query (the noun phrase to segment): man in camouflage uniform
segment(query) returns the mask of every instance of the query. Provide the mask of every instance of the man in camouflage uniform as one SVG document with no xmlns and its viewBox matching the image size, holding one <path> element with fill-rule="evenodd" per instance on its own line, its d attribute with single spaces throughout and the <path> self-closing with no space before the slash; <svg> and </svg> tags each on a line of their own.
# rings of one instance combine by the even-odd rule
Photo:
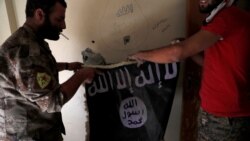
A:
<svg viewBox="0 0 250 141">
<path fill-rule="evenodd" d="M 43 40 L 45 39 L 58 40 L 60 32 L 66 28 L 65 21 L 65 13 L 67 5 L 64 0 L 27 0 L 26 11 L 26 23 L 21 27 L 3 43 L 0 49 L 0 132 L 0 141 L 63 141 L 61 133 L 65 133 L 65 131 L 60 111 L 62 106 L 74 95 L 80 85 L 87 80 L 91 80 L 94 76 L 94 69 L 86 68 L 81 68 L 81 63 L 57 63 L 50 51 L 48 44 Z M 58 78 L 58 72 L 65 69 L 70 70 L 74 70 L 75 74 L 68 80 L 60 86 Z"/>
</svg>

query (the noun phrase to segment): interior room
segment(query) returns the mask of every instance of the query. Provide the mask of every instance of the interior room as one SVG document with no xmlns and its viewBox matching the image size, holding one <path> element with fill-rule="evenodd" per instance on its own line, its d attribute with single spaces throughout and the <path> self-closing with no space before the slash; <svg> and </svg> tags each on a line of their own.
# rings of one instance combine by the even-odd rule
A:
<svg viewBox="0 0 250 141">
<path fill-rule="evenodd" d="M 68 6 L 66 12 L 66 28 L 62 33 L 67 37 L 61 36 L 58 41 L 54 41 L 46 40 L 49 44 L 53 54 L 58 62 L 83 62 L 82 51 L 89 48 L 96 52 L 101 54 L 109 64 L 123 62 L 129 55 L 141 50 L 147 50 L 163 46 L 171 43 L 171 41 L 177 38 L 186 38 L 198 30 L 204 16 L 197 13 L 198 0 L 191 0 L 187 1 L 181 0 L 158 0 L 156 1 L 148 0 L 72 0 L 66 0 Z M 192 141 L 195 136 L 197 111 L 199 106 L 199 99 L 197 94 L 199 89 L 201 71 L 200 67 L 187 60 L 186 62 L 181 62 L 181 66 L 172 107 L 171 112 L 164 137 L 164 141 Z M 64 135 L 64 141 L 85 141 L 88 133 L 88 129 L 86 124 L 88 120 L 88 112 L 86 109 L 86 96 L 84 84 L 78 90 L 76 94 L 62 109 L 62 116 L 66 131 L 66 135 Z M 25 22 L 25 8 L 26 0 L 0 0 L 0 15 L 1 19 L 0 26 L 0 45 Z M 70 77 L 74 72 L 65 71 L 59 73 L 60 82 L 62 83 Z M 239 3 L 243 8 L 248 9 L 249 2 L 245 0 Z M 186 132 L 194 132 L 191 135 Z M 189 96 L 185 95 L 191 93 Z"/>
</svg>

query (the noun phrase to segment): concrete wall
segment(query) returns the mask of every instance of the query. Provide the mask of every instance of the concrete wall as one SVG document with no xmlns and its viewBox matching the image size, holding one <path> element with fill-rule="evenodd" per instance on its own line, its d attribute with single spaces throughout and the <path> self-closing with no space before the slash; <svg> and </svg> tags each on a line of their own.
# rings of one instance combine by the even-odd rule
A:
<svg viewBox="0 0 250 141">
<path fill-rule="evenodd" d="M 1 45 L 11 33 L 10 28 L 9 21 L 8 19 L 6 5 L 5 0 L 0 0 L 0 15 L 1 19 L 0 26 L 0 43 Z"/>
<path fill-rule="evenodd" d="M 68 6 L 66 16 L 67 29 L 63 33 L 69 37 L 69 41 L 62 37 L 60 40 L 55 42 L 49 41 L 52 51 L 57 61 L 69 62 L 74 61 L 82 61 L 81 51 L 88 47 L 102 54 L 109 63 L 117 62 L 126 59 L 127 55 L 139 50 L 155 48 L 169 43 L 173 38 L 185 36 L 185 13 L 186 3 L 182 0 L 159 0 L 155 1 L 151 0 L 137 0 L 133 1 L 129 0 L 67 0 Z M 62 111 L 63 115 L 63 119 L 66 129 L 67 135 L 64 137 L 65 141 L 84 141 L 86 133 L 85 124 L 87 116 L 85 109 L 84 87 L 81 87 L 77 92 L 77 94 L 64 106 Z M 24 12 L 26 0 L 0 0 L 0 16 L 5 18 L 0 23 L 0 42 L 10 34 L 10 25 L 9 25 L 5 7 L 5 1 L 12 1 L 15 18 L 17 27 L 21 26 L 25 20 L 25 14 Z M 181 115 L 182 89 L 181 82 L 179 83 L 174 101 L 173 107 L 165 137 L 165 141 L 179 141 Z M 73 73 L 67 72 L 62 72 L 60 75 L 60 82 L 64 82 Z M 127 44 L 124 44 L 124 37 L 129 36 L 131 41 Z"/>
</svg>

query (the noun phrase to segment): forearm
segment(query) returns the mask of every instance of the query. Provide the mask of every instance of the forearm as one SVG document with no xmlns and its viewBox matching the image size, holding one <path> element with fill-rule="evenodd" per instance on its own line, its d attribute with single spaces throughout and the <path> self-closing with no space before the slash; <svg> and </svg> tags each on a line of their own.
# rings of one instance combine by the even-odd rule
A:
<svg viewBox="0 0 250 141">
<path fill-rule="evenodd" d="M 177 62 L 183 59 L 184 57 L 182 52 L 182 48 L 181 45 L 172 45 L 168 46 L 156 49 L 145 51 L 140 52 L 136 54 L 136 58 L 139 58 L 145 61 L 148 61 L 158 63 L 168 63 Z"/>
<path fill-rule="evenodd" d="M 63 93 L 64 97 L 64 103 L 65 103 L 71 99 L 74 95 L 78 89 L 81 84 L 82 84 L 84 80 L 84 76 L 81 75 L 81 73 L 75 73 L 74 75 L 65 82 L 62 84 L 61 85 L 61 92 Z"/>
<path fill-rule="evenodd" d="M 82 84 L 86 82 L 87 83 L 91 82 L 95 75 L 95 69 L 91 68 L 83 68 L 79 70 L 75 72 L 76 73 L 65 82 L 62 84 L 61 85 L 60 90 L 62 93 L 64 97 L 64 103 L 65 103 L 72 98 L 80 86 Z"/>
<path fill-rule="evenodd" d="M 189 38 L 179 43 L 162 47 L 163 48 L 154 49 L 152 50 L 139 52 L 135 54 L 130 57 L 131 59 L 149 61 L 157 63 L 168 63 L 177 62 L 183 60 L 196 54 L 202 51 L 216 43 L 221 37 L 222 36 L 206 31 L 202 30 L 200 31 Z"/>
<path fill-rule="evenodd" d="M 58 64 L 57 62 L 57 67 L 58 71 L 67 70 L 69 65 L 68 63 L 64 62 L 59 62 Z"/>
<path fill-rule="evenodd" d="M 80 69 L 81 69 L 83 64 L 79 62 L 70 62 L 72 63 L 64 62 L 61 62 L 57 63 L 57 65 L 58 71 L 67 70 L 72 71 L 76 71 Z"/>
</svg>

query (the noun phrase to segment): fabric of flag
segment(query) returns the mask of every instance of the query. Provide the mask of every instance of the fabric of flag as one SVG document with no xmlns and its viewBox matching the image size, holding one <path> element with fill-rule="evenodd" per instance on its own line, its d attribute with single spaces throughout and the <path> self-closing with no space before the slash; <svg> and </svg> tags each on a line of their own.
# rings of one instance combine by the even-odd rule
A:
<svg viewBox="0 0 250 141">
<path fill-rule="evenodd" d="M 89 141 L 100 141 L 104 140 L 111 141 L 158 141 L 162 140 L 166 129 L 175 93 L 179 71 L 179 63 L 159 64 L 146 62 L 138 67 L 137 64 L 128 65 L 115 68 L 102 70 L 102 73 L 96 76 L 91 84 L 85 85 L 87 102 L 87 106 L 89 114 Z"/>
</svg>

